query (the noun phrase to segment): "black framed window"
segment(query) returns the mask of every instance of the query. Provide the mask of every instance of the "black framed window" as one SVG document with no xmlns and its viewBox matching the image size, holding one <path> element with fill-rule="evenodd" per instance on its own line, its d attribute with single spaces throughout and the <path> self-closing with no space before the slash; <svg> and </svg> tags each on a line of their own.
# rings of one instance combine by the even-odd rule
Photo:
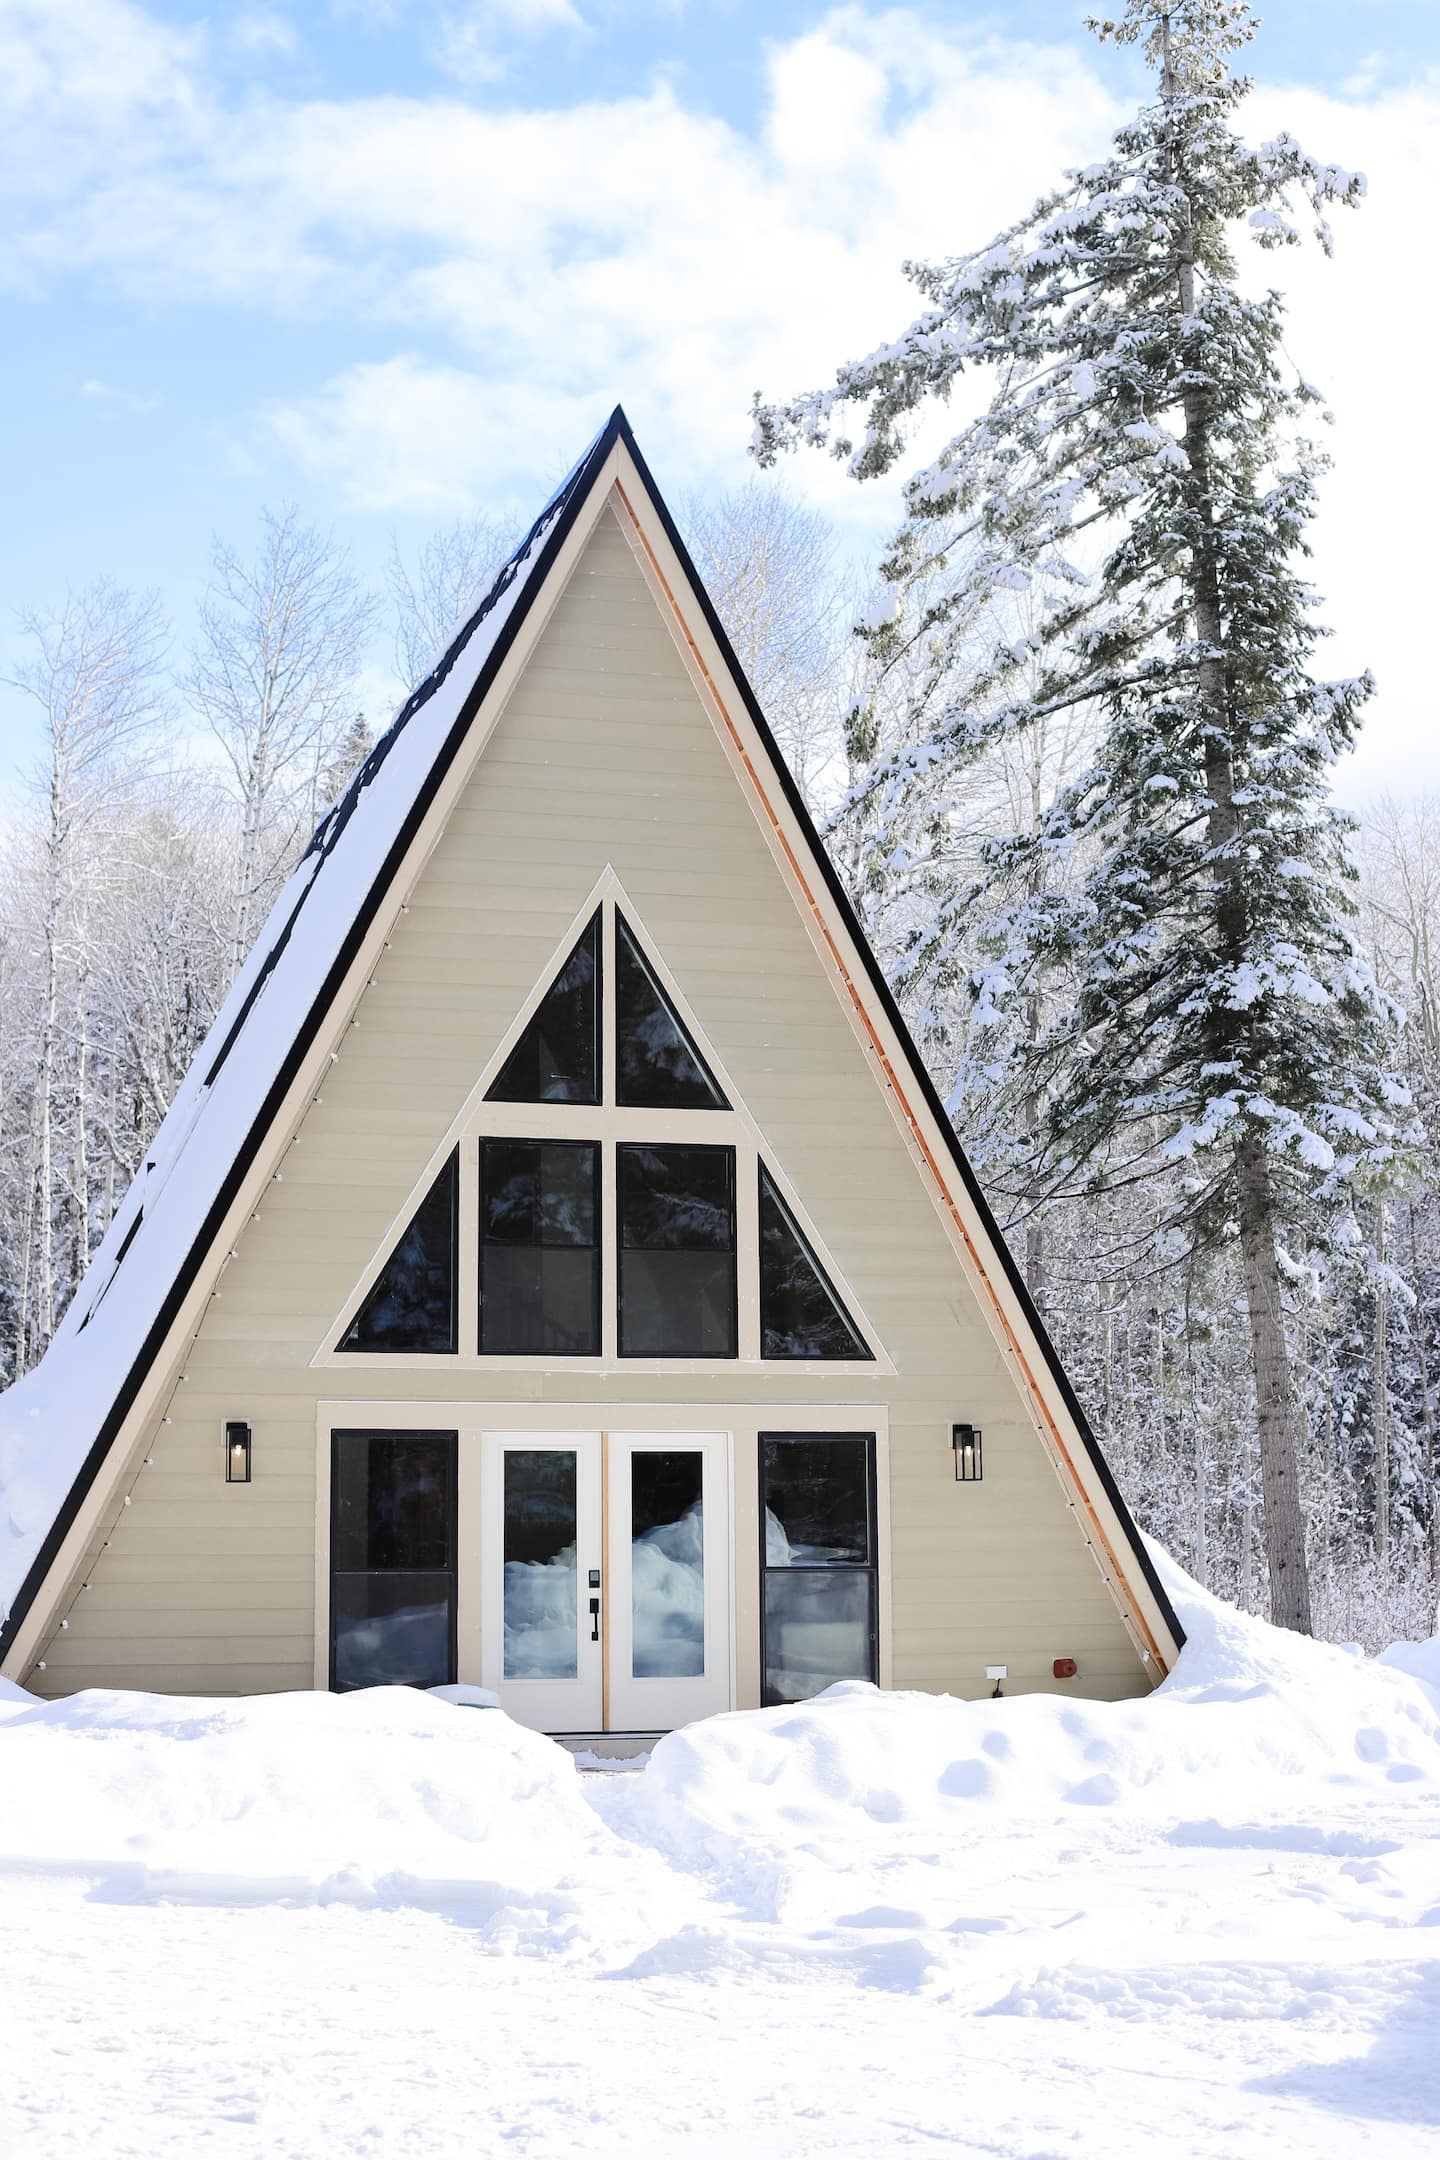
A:
<svg viewBox="0 0 1440 2160">
<path fill-rule="evenodd" d="M 616 955 L 616 1097 L 621 1106 L 728 1110 L 728 1103 L 618 908 L 615 917 Z"/>
<path fill-rule="evenodd" d="M 762 1602 L 762 1700 L 768 1706 L 807 1699 L 842 1679 L 876 1680 L 878 1673 L 874 1434 L 864 1433 L 787 1434 L 770 1432 L 759 1435 Z"/>
<path fill-rule="evenodd" d="M 762 1162 L 759 1166 L 759 1279 L 761 1354 L 765 1359 L 871 1360 L 871 1353 Z"/>
<path fill-rule="evenodd" d="M 340 1691 L 379 1685 L 435 1686 L 454 1682 L 456 1671 L 456 1433 L 441 1431 L 394 1432 L 358 1430 L 332 1434 L 330 1685 Z"/>
<path fill-rule="evenodd" d="M 560 1102 L 593 1105 L 600 1101 L 602 1064 L 600 1034 L 602 1015 L 601 978 L 601 915 L 598 909 L 543 997 L 541 1003 L 487 1093 L 487 1100 L 526 1103 Z"/>
<path fill-rule="evenodd" d="M 454 1354 L 458 1346 L 458 1221 L 459 1175 L 458 1150 L 451 1155 L 385 1263 L 378 1278 L 338 1345 L 341 1351 Z"/>
<path fill-rule="evenodd" d="M 483 1140 L 480 1149 L 479 1347 L 481 1354 L 581 1356 L 600 1353 L 599 1146 L 594 1142 L 506 1140 Z"/>
<path fill-rule="evenodd" d="M 737 1307 L 735 1189 L 735 1149 L 727 1146 L 623 1144 L 617 1147 L 619 1282 L 619 1349 L 622 1357 L 734 1358 L 737 1354 Z"/>
</svg>

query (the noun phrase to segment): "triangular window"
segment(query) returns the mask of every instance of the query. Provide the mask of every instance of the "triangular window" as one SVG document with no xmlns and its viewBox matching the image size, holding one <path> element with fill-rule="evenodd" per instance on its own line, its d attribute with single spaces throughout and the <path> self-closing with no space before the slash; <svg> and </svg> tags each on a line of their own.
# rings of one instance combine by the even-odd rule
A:
<svg viewBox="0 0 1440 2160">
<path fill-rule="evenodd" d="M 487 1095 L 490 1100 L 510 1102 L 599 1104 L 601 1088 L 599 961 L 601 917 L 598 909 L 548 989 Z"/>
<path fill-rule="evenodd" d="M 385 1263 L 379 1277 L 339 1342 L 341 1351 L 454 1354 L 457 1350 L 458 1150 L 452 1153 Z"/>
<path fill-rule="evenodd" d="M 616 945 L 616 1089 L 621 1106 L 672 1109 L 729 1109 L 728 1103 L 658 981 L 618 908 L 615 917 Z"/>
<path fill-rule="evenodd" d="M 872 1355 L 761 1162 L 759 1176 L 761 1356 L 768 1359 L 812 1360 L 871 1359 Z"/>
</svg>

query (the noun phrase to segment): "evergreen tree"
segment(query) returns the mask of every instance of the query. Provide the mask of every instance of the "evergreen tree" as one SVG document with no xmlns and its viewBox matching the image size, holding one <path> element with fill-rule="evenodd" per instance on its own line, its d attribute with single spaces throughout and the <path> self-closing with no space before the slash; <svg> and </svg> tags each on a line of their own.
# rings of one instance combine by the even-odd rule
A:
<svg viewBox="0 0 1440 2160">
<path fill-rule="evenodd" d="M 1048 989 L 1040 1027 L 1015 1039 L 1023 1093 L 1043 1107 L 1028 1155 L 1035 1190 L 1088 1192 L 1162 1176 L 1172 1250 L 1237 1243 L 1248 1319 L 1272 1615 L 1308 1631 L 1310 1600 L 1299 1478 L 1305 1411 L 1284 1322 L 1291 1240 L 1356 1185 L 1385 1175 L 1408 1122 L 1405 1091 L 1383 1068 L 1392 1014 L 1353 937 L 1347 825 L 1326 800 L 1328 766 L 1353 737 L 1371 682 L 1316 679 L 1317 603 L 1300 570 L 1322 459 L 1304 432 L 1319 397 L 1283 361 L 1281 295 L 1243 291 L 1231 238 L 1243 223 L 1264 249 L 1298 242 L 1296 203 L 1306 205 L 1328 253 L 1327 206 L 1359 202 L 1364 180 L 1306 154 L 1289 134 L 1251 149 L 1229 125 L 1250 84 L 1230 67 L 1257 27 L 1246 0 L 1128 0 L 1120 20 L 1091 23 L 1101 39 L 1142 47 L 1158 91 L 1112 146 L 981 251 L 908 270 L 929 305 L 900 337 L 839 372 L 835 388 L 755 411 L 759 461 L 797 442 L 826 443 L 860 480 L 896 466 L 911 416 L 980 368 L 995 380 L 990 401 L 905 488 L 905 521 L 882 568 L 896 601 L 861 628 L 875 665 L 918 666 L 926 729 L 871 765 L 846 807 L 872 834 L 871 864 L 906 858 L 985 749 L 1083 710 L 1094 730 L 1094 754 L 1033 829 L 989 842 L 979 883 L 939 892 L 902 958 L 903 981 L 923 1008 L 942 992 L 986 891 L 1013 895 L 988 926 L 989 958 L 970 986 L 992 1006 Z M 1001 624 L 977 668 L 973 624 Z M 1014 595 L 1026 595 L 1028 619 L 1016 634 Z"/>
</svg>

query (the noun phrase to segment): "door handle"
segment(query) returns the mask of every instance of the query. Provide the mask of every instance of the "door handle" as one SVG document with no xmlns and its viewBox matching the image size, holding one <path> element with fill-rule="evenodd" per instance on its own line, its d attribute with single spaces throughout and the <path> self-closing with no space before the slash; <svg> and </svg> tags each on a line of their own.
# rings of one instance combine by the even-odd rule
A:
<svg viewBox="0 0 1440 2160">
<path fill-rule="evenodd" d="M 595 1643 L 600 1642 L 600 1598 L 592 1597 L 589 1601 L 589 1610 L 592 1620 L 592 1631 L 590 1640 Z"/>
</svg>

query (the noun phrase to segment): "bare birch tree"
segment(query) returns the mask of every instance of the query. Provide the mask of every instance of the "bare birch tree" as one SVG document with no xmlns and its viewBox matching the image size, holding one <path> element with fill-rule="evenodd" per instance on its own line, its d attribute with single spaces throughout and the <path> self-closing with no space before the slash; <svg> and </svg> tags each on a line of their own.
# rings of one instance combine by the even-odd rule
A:
<svg viewBox="0 0 1440 2160">
<path fill-rule="evenodd" d="M 32 784 L 39 812 L 40 869 L 36 926 L 40 960 L 37 1040 L 14 1337 L 14 1369 L 21 1371 L 52 1334 L 56 1316 L 56 1264 L 60 1187 L 56 1140 L 57 1077 L 63 1053 L 72 1055 L 78 1102 L 72 1132 L 84 1133 L 88 1071 L 85 1030 L 77 1020 L 84 1001 L 86 880 L 98 829 L 114 799 L 121 771 L 154 732 L 167 707 L 160 667 L 168 632 L 156 600 L 101 580 L 50 612 L 32 612 L 21 619 L 29 651 L 11 682 L 39 711 L 42 758 Z M 75 1264 L 83 1266 L 90 1244 L 88 1169 L 82 1137 L 70 1169 Z"/>
<path fill-rule="evenodd" d="M 231 931 L 232 964 L 238 966 L 305 827 L 312 821 L 339 743 L 357 720 L 355 677 L 376 604 L 353 577 L 343 553 L 290 509 L 263 515 L 260 542 L 248 561 L 226 543 L 214 544 L 211 579 L 200 608 L 200 634 L 184 686 L 189 701 L 220 743 L 240 812 Z"/>
<path fill-rule="evenodd" d="M 427 537 L 412 563 L 407 563 L 392 536 L 387 576 L 395 613 L 395 662 L 407 693 L 426 677 L 458 629 L 478 605 L 513 545 L 511 529 L 495 517 L 461 519 Z"/>
<path fill-rule="evenodd" d="M 770 725 L 810 806 L 821 809 L 843 774 L 845 714 L 851 657 L 850 616 L 832 528 L 823 516 L 773 484 L 754 482 L 713 499 L 692 498 L 683 511 L 687 537 L 702 577 Z"/>
</svg>

